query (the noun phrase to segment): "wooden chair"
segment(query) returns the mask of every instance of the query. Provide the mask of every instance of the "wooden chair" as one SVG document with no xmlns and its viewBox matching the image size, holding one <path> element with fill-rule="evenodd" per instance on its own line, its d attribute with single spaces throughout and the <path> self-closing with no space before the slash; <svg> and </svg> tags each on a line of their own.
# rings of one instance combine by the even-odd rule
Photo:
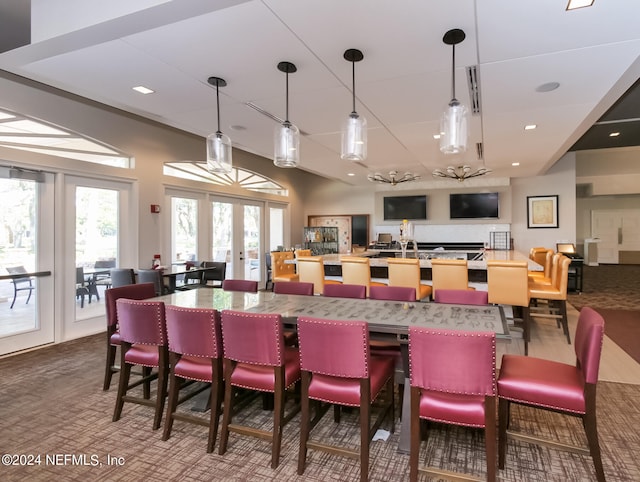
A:
<svg viewBox="0 0 640 482">
<path fill-rule="evenodd" d="M 113 268 L 110 270 L 111 286 L 115 288 L 119 287 L 137 283 L 136 282 L 134 271 L 132 268 Z"/>
<path fill-rule="evenodd" d="M 313 296 L 314 287 L 313 283 L 293 282 L 277 282 L 273 284 L 273 291 L 278 294 L 283 294 L 302 295 Z"/>
<path fill-rule="evenodd" d="M 422 300 L 430 296 L 432 292 L 432 286 L 421 284 L 420 268 L 419 259 L 411 258 L 388 258 L 388 274 L 389 286 L 396 286 L 413 287 L 416 291 L 416 300 Z"/>
<path fill-rule="evenodd" d="M 115 408 L 113 418 L 113 423 L 120 419 L 123 407 L 125 402 L 135 403 L 154 407 L 155 412 L 153 424 L 153 430 L 157 430 L 161 424 L 165 400 L 167 395 L 167 385 L 169 370 L 165 313 L 164 303 L 160 301 L 134 300 L 121 298 L 116 301 L 116 305 L 121 343 L 121 370 Z M 129 383 L 132 365 L 137 365 L 147 368 L 157 368 L 157 374 L 147 372 L 143 378 L 131 384 Z M 127 395 L 128 390 L 143 383 L 145 387 L 142 398 Z M 157 378 L 157 390 L 155 400 L 150 400 L 149 387 L 151 380 Z"/>
<path fill-rule="evenodd" d="M 324 291 L 323 295 L 329 297 L 343 298 L 364 299 L 366 298 L 366 288 L 364 285 L 350 284 L 343 284 L 326 284 L 324 287 Z"/>
<path fill-rule="evenodd" d="M 474 289 L 469 287 L 468 282 L 468 263 L 466 259 L 453 259 L 436 258 L 431 259 L 432 271 L 432 296 L 440 289 L 453 289 L 457 290 Z"/>
<path fill-rule="evenodd" d="M 477 305 L 484 305 L 488 304 L 488 291 L 481 291 L 461 289 L 462 290 L 454 289 L 440 289 L 435 292 L 434 302 L 439 303 L 458 304 Z"/>
<path fill-rule="evenodd" d="M 222 284 L 222 289 L 226 291 L 237 291 L 244 292 L 257 293 L 258 289 L 258 282 L 251 280 L 229 279 L 225 279 Z"/>
<path fill-rule="evenodd" d="M 290 251 L 277 252 L 271 252 L 272 276 L 273 282 L 285 281 L 283 282 L 292 281 L 299 281 L 299 277 L 295 270 L 296 268 L 295 264 L 284 262 L 288 260 L 294 260 L 294 253 Z"/>
<path fill-rule="evenodd" d="M 420 421 L 424 420 L 484 429 L 485 435 L 486 468 L 486 481 L 496 481 L 496 349 L 494 332 L 471 332 L 422 328 L 413 325 L 409 329 L 409 353 L 411 405 L 410 481 L 417 482 L 419 470 L 447 478 L 457 476 L 454 480 L 462 480 L 461 475 L 428 467 L 419 468 L 419 455 L 421 434 Z M 464 480 L 478 480 L 468 478 Z"/>
<path fill-rule="evenodd" d="M 546 300 L 547 304 L 546 308 L 538 303 L 532 309 L 532 316 L 536 317 L 556 319 L 562 327 L 568 343 L 570 344 L 571 340 L 568 323 L 566 303 L 567 297 L 568 275 L 568 270 L 572 260 L 562 254 L 557 263 L 554 284 L 550 285 L 535 283 L 529 283 L 528 287 L 531 299 L 537 301 Z"/>
<path fill-rule="evenodd" d="M 372 282 L 371 280 L 370 261 L 368 257 L 362 257 L 350 256 L 341 259 L 342 275 L 342 279 L 343 283 L 348 284 L 364 285 L 366 288 L 366 295 L 369 296 L 370 288 L 372 286 L 386 286 L 386 284 L 377 282 Z"/>
<path fill-rule="evenodd" d="M 115 364 L 117 348 L 121 344 L 121 340 L 118 328 L 118 319 L 116 307 L 116 301 L 121 298 L 140 300 L 151 298 L 155 296 L 155 286 L 151 283 L 143 283 L 139 284 L 127 285 L 120 287 L 107 289 L 105 292 L 105 302 L 107 326 L 107 351 L 105 373 L 103 386 L 103 390 L 109 390 L 113 374 L 120 371 L 120 367 Z"/>
<path fill-rule="evenodd" d="M 340 281 L 325 279 L 324 272 L 324 265 L 322 256 L 314 256 L 310 257 L 299 257 L 297 260 L 297 267 L 300 282 L 309 282 L 314 284 L 314 294 L 322 295 L 324 292 L 324 288 L 325 284 L 339 284 Z"/>
<path fill-rule="evenodd" d="M 170 366 L 169 390 L 167 412 L 163 435 L 163 441 L 170 438 L 174 420 L 184 421 L 208 427 L 207 453 L 212 453 L 217 434 L 223 394 L 222 357 L 222 338 L 219 312 L 213 308 L 185 308 L 174 306 L 166 306 L 166 319 Z M 206 389 L 207 385 L 198 390 L 193 390 L 179 401 L 179 392 L 185 385 L 186 380 L 210 383 L 209 420 L 191 414 L 177 411 L 178 405 Z"/>
<path fill-rule="evenodd" d="M 597 481 L 605 482 L 605 476 L 601 458 L 597 429 L 596 408 L 596 390 L 605 326 L 604 320 L 595 310 L 585 306 L 580 312 L 574 346 L 576 357 L 576 365 L 571 365 L 538 358 L 513 355 L 503 355 L 499 377 L 497 382 L 499 402 L 499 467 L 504 469 L 505 463 L 507 437 L 519 440 L 590 455 L 593 460 Z M 547 410 L 581 418 L 587 439 L 589 448 L 577 447 L 515 432 L 510 429 L 510 407 L 513 403 L 543 410 Z M 520 456 L 524 456 L 520 448 Z"/>
<path fill-rule="evenodd" d="M 271 458 L 271 467 L 275 469 L 279 463 L 283 427 L 299 412 L 299 405 L 285 416 L 285 395 L 288 389 L 293 387 L 300 379 L 300 362 L 298 349 L 291 347 L 285 347 L 281 341 L 283 337 L 282 320 L 280 314 L 257 314 L 228 310 L 221 312 L 224 353 L 225 393 L 223 419 L 218 453 L 222 455 L 226 452 L 230 431 L 241 434 L 271 440 L 272 449 Z M 234 407 L 237 389 L 243 389 L 274 394 L 273 424 L 271 431 L 232 424 L 232 419 L 236 414 Z"/>
<path fill-rule="evenodd" d="M 527 261 L 521 261 L 507 260 L 503 261 L 495 260 L 487 260 L 487 278 L 488 300 L 490 304 L 497 304 L 510 305 L 516 307 L 520 307 L 522 311 L 522 322 L 524 346 L 525 355 L 528 355 L 528 345 L 530 341 L 530 314 L 529 307 L 530 301 L 528 279 L 528 266 Z"/>
<path fill-rule="evenodd" d="M 307 452 L 309 448 L 333 454 L 339 454 L 360 460 L 361 481 L 368 481 L 369 455 L 370 441 L 386 416 L 391 414 L 391 432 L 394 432 L 394 405 L 393 378 L 395 362 L 394 357 L 374 356 L 370 355 L 368 327 L 367 322 L 327 320 L 309 317 L 299 317 L 298 324 L 302 384 L 301 389 L 301 401 L 302 405 L 298 465 L 298 474 L 302 475 L 305 470 Z M 326 412 L 330 405 L 320 406 L 321 402 L 341 406 L 358 407 L 360 411 L 360 450 L 334 446 L 320 440 L 310 440 L 310 433 Z M 385 388 L 386 396 L 376 421 L 371 426 L 371 404 L 378 399 Z M 318 401 L 315 417 L 311 420 L 310 400 Z M 339 411 L 333 415 L 339 416 Z"/>
</svg>

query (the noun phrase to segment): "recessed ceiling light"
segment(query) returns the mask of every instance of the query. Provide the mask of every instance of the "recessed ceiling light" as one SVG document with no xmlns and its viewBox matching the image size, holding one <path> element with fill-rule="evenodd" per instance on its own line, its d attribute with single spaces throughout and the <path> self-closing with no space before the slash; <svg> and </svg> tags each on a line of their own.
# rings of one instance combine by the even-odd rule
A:
<svg viewBox="0 0 640 482">
<path fill-rule="evenodd" d="M 525 125 L 524 129 L 527 130 L 533 130 L 537 128 L 537 125 L 535 124 L 531 124 L 529 125 Z"/>
<path fill-rule="evenodd" d="M 355 173 L 348 173 L 347 175 L 352 177 L 355 176 Z"/>
<path fill-rule="evenodd" d="M 566 9 L 567 11 L 585 7 L 589 7 L 593 5 L 594 1 L 595 0 L 569 0 Z"/>
<path fill-rule="evenodd" d="M 539 85 L 535 90 L 540 93 L 550 92 L 559 88 L 560 84 L 559 82 L 549 82 Z"/>
<path fill-rule="evenodd" d="M 620 135 L 620 132 L 611 132 L 609 135 L 609 137 L 616 137 Z"/>
<path fill-rule="evenodd" d="M 435 134 L 434 133 L 433 138 L 436 140 L 440 139 L 441 135 L 439 134 Z"/>
<path fill-rule="evenodd" d="M 133 87 L 133 90 L 143 94 L 149 94 L 154 93 L 154 90 L 148 88 L 144 86 L 140 85 L 140 86 Z"/>
<path fill-rule="evenodd" d="M 513 162 L 511 165 L 515 167 L 519 166 L 521 164 L 518 162 Z"/>
</svg>

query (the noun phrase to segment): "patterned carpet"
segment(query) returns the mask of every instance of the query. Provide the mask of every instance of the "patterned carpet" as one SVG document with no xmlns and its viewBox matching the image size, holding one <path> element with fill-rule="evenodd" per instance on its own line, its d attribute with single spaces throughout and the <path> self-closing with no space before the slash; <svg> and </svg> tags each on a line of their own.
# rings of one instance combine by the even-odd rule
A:
<svg viewBox="0 0 640 482">
<path fill-rule="evenodd" d="M 116 390 L 101 391 L 104 361 L 104 334 L 70 342 L 0 360 L 2 387 L 0 394 L 0 453 L 5 454 L 42 454 L 41 465 L 0 467 L 0 478 L 4 481 L 84 481 L 89 480 L 100 481 L 193 481 L 203 480 L 224 481 L 353 481 L 359 477 L 358 463 L 354 460 L 311 451 L 304 477 L 296 476 L 299 415 L 285 428 L 280 467 L 274 471 L 269 467 L 270 449 L 268 442 L 231 435 L 228 452 L 223 456 L 206 453 L 206 428 L 176 422 L 170 441 L 162 442 L 160 432 L 151 431 L 152 414 L 148 407 L 125 405 L 122 420 L 111 423 Z M 599 428 L 605 472 L 609 481 L 640 481 L 640 431 L 640 386 L 601 382 L 598 391 Z M 588 481 L 594 478 L 591 458 L 510 441 L 505 470 L 499 472 L 502 481 Z M 450 470 L 467 470 L 478 476 L 485 476 L 484 437 L 475 431 L 456 428 L 437 428 L 431 432 L 428 445 L 423 443 L 421 458 L 428 457 L 432 464 Z M 586 443 L 578 420 L 549 413 L 514 407 L 513 427 L 571 442 Z M 383 482 L 408 480 L 408 456 L 396 453 L 397 432 L 385 442 L 372 442 L 370 480 Z M 316 429 L 325 436 L 357 445 L 357 413 L 345 414 L 337 427 L 329 414 Z M 87 455 L 87 464 L 95 453 L 101 466 L 55 465 L 46 464 L 45 454 Z M 247 412 L 256 426 L 269 426 L 271 415 L 256 404 Z M 124 463 L 124 465 L 107 465 L 108 457 Z"/>
<path fill-rule="evenodd" d="M 585 306 L 594 308 L 632 310 L 640 310 L 640 265 L 600 265 L 595 267 L 589 266 L 584 266 L 583 277 L 583 291 L 579 294 L 568 294 L 568 301 L 578 310 Z"/>
</svg>

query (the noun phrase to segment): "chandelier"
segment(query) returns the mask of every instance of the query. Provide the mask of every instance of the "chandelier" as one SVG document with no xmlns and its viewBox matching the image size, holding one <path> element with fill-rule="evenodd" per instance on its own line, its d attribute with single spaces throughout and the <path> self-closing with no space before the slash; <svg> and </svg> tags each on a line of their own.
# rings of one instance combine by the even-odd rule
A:
<svg viewBox="0 0 640 482">
<path fill-rule="evenodd" d="M 468 165 L 454 167 L 452 166 L 447 167 L 444 171 L 440 169 L 435 169 L 432 173 L 434 177 L 448 178 L 462 182 L 466 179 L 477 177 L 490 173 L 492 170 L 482 167 L 474 170 Z"/>
<path fill-rule="evenodd" d="M 379 173 L 369 174 L 367 179 L 372 182 L 386 183 L 394 186 L 400 183 L 414 181 L 420 179 L 420 176 L 410 172 L 406 172 L 400 176 L 396 170 L 389 172 L 388 177 L 386 177 Z"/>
</svg>

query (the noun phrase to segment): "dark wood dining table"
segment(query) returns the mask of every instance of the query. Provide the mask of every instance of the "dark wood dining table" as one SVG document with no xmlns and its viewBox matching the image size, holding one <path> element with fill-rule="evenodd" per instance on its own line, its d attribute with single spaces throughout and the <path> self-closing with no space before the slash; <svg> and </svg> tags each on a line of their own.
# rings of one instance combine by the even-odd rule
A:
<svg viewBox="0 0 640 482">
<path fill-rule="evenodd" d="M 207 271 L 214 271 L 220 268 L 212 267 L 189 267 L 186 265 L 172 265 L 161 270 L 162 271 L 162 275 L 168 282 L 167 288 L 172 293 L 177 291 L 177 280 L 181 275 L 192 274 L 197 274 L 201 278 L 203 273 Z"/>
<path fill-rule="evenodd" d="M 408 331 L 410 326 L 471 331 L 494 331 L 498 340 L 510 341 L 510 335 L 502 306 L 490 305 L 477 306 L 420 302 L 401 302 L 381 300 L 335 298 L 320 296 L 306 296 L 278 294 L 268 291 L 261 291 L 257 293 L 229 292 L 218 288 L 202 288 L 188 291 L 180 291 L 157 298 L 166 304 L 185 307 L 214 308 L 218 310 L 231 309 L 259 313 L 279 313 L 283 318 L 283 323 L 294 326 L 299 316 L 308 316 L 339 320 L 359 320 L 368 322 L 371 339 L 399 341 L 403 355 L 405 377 L 403 407 L 403 413 L 398 451 L 404 453 L 409 453 L 409 412 Z"/>
</svg>

